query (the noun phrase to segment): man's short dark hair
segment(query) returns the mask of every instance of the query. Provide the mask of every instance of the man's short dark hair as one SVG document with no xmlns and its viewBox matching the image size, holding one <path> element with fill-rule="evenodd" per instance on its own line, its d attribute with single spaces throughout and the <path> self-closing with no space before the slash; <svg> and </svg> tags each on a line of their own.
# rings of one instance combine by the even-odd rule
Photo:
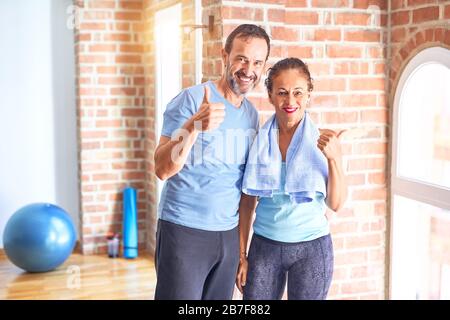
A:
<svg viewBox="0 0 450 320">
<path fill-rule="evenodd" d="M 241 24 L 230 33 L 227 38 L 225 45 L 225 52 L 229 54 L 231 52 L 234 39 L 237 38 L 242 38 L 246 39 L 251 38 L 260 38 L 265 40 L 267 44 L 267 48 L 268 48 L 267 52 L 266 61 L 268 57 L 270 52 L 270 39 L 268 35 L 264 29 L 256 25 L 250 24 Z"/>
</svg>

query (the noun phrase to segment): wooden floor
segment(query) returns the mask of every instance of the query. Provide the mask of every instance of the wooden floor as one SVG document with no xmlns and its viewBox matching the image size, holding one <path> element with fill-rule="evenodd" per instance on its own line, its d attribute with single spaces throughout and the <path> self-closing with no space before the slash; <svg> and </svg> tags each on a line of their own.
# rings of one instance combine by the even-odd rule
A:
<svg viewBox="0 0 450 320">
<path fill-rule="evenodd" d="M 72 254 L 65 263 L 53 271 L 45 273 L 27 273 L 17 267 L 10 262 L 2 251 L 0 251 L 0 299 L 97 299 L 101 300 L 108 299 L 133 299 L 142 300 L 153 299 L 156 279 L 153 257 L 145 255 L 136 259 L 129 260 L 121 258 L 112 259 L 105 256 L 84 256 L 80 254 Z"/>
</svg>

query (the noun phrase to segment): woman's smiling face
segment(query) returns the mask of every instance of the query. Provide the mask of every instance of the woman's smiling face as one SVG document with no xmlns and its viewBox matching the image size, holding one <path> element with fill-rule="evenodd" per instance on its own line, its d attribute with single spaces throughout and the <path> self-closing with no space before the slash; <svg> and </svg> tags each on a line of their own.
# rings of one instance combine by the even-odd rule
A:
<svg viewBox="0 0 450 320">
<path fill-rule="evenodd" d="M 310 97 L 310 92 L 308 89 L 308 81 L 306 75 L 297 69 L 287 69 L 280 72 L 277 76 L 273 78 L 273 83 L 272 90 L 269 94 L 270 101 L 275 108 L 276 116 L 279 123 L 297 124 L 302 119 Z"/>
</svg>

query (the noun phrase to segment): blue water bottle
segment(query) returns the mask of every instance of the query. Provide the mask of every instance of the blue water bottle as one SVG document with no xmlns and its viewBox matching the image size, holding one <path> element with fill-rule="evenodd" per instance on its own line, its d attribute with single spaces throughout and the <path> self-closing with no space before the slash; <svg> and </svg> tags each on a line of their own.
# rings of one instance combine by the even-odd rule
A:
<svg viewBox="0 0 450 320">
<path fill-rule="evenodd" d="M 138 235 L 137 212 L 137 201 L 136 190 L 130 187 L 126 187 L 123 192 L 123 256 L 130 259 L 138 257 Z"/>
</svg>

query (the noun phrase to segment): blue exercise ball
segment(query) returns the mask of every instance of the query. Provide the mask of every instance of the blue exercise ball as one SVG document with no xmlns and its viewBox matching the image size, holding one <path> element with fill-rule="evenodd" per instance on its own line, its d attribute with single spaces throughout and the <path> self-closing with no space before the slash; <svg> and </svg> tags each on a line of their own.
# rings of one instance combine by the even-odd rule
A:
<svg viewBox="0 0 450 320">
<path fill-rule="evenodd" d="M 30 272 L 46 272 L 55 269 L 65 261 L 73 251 L 76 240 L 76 231 L 73 223 L 69 215 L 61 208 L 55 205 L 46 203 L 34 203 L 22 207 L 11 216 L 6 225 L 3 236 L 4 251 L 12 263 L 24 270 Z"/>
</svg>

